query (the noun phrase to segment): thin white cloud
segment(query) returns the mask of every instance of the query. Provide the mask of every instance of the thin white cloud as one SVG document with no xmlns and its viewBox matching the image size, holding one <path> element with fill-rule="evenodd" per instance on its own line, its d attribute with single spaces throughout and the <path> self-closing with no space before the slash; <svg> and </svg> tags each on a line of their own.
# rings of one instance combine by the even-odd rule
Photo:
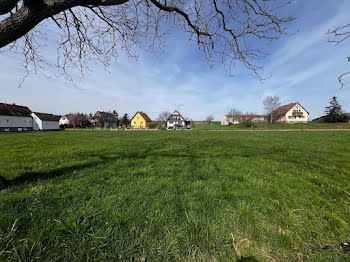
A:
<svg viewBox="0 0 350 262">
<path fill-rule="evenodd" d="M 265 71 L 272 73 L 272 78 L 266 81 L 261 85 L 252 75 L 237 69 L 236 76 L 232 78 L 219 66 L 209 71 L 203 57 L 199 58 L 197 49 L 188 47 L 183 38 L 169 47 L 168 54 L 152 56 L 141 53 L 138 61 L 127 59 L 120 57 L 118 61 L 112 63 L 108 73 L 100 66 L 95 67 L 95 71 L 84 79 L 75 81 L 77 88 L 63 79 L 53 74 L 49 79 L 40 76 L 30 76 L 21 89 L 16 88 L 19 78 L 24 74 L 17 62 L 17 57 L 6 54 L 1 54 L 0 72 L 0 77 L 2 81 L 0 85 L 0 99 L 30 106 L 33 110 L 63 114 L 77 111 L 89 113 L 98 110 L 117 110 L 120 114 L 127 113 L 131 115 L 139 110 L 145 111 L 154 119 L 160 111 L 178 109 L 185 115 L 193 119 L 200 120 L 212 113 L 218 121 L 232 106 L 246 112 L 263 113 L 262 101 L 266 95 L 280 95 L 283 103 L 299 101 L 311 112 L 313 117 L 321 114 L 330 97 L 335 94 L 341 96 L 340 101 L 344 103 L 343 108 L 349 111 L 350 91 L 337 92 L 337 75 L 347 69 L 348 64 L 344 59 L 345 47 L 335 47 L 328 43 L 325 33 L 329 27 L 340 24 L 348 18 L 346 10 L 342 5 L 337 13 L 331 17 L 324 18 L 304 17 L 312 26 L 306 26 L 297 34 L 281 42 L 281 48 L 273 52 Z M 55 51 L 50 59 L 54 59 Z"/>
</svg>

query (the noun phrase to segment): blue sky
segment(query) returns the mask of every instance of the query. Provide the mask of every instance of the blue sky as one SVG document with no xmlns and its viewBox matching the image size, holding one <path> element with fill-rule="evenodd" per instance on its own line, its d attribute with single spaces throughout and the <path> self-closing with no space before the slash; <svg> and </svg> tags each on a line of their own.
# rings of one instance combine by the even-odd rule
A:
<svg viewBox="0 0 350 262">
<path fill-rule="evenodd" d="M 0 53 L 0 102 L 14 103 L 28 106 L 34 111 L 48 112 L 58 114 L 73 112 L 93 113 L 97 110 L 117 110 L 120 114 L 127 113 L 132 116 L 138 109 L 148 113 L 151 118 L 155 118 L 162 111 L 171 111 L 177 107 L 183 115 L 196 120 L 201 120 L 212 113 L 217 121 L 231 108 L 237 108 L 244 112 L 264 113 L 262 102 L 267 95 L 279 95 L 283 104 L 298 101 L 309 111 L 311 119 L 320 116 L 332 96 L 337 96 L 345 111 L 350 112 L 350 77 L 344 82 L 348 84 L 340 90 L 337 78 L 341 73 L 350 70 L 350 64 L 345 57 L 350 56 L 349 47 L 350 41 L 337 46 L 327 42 L 328 36 L 324 34 L 330 28 L 349 23 L 348 14 L 350 7 L 350 1 L 333 0 L 335 1 L 298 0 L 292 2 L 285 13 L 299 18 L 290 25 L 289 32 L 296 33 L 271 44 L 271 54 L 264 62 L 264 72 L 272 77 L 262 83 L 251 73 L 238 64 L 233 77 L 230 77 L 220 63 L 211 68 L 206 64 L 204 58 L 195 46 L 189 45 L 185 35 L 177 31 L 168 38 L 168 46 L 165 53 L 155 55 L 139 51 L 138 61 L 121 56 L 105 71 L 102 65 L 93 65 L 94 71 L 83 79 L 77 78 L 74 85 L 53 74 L 48 78 L 41 75 L 30 75 L 19 89 L 18 85 L 24 74 L 21 64 L 21 57 L 8 53 Z M 55 59 L 56 52 L 48 52 L 51 60 Z"/>
</svg>

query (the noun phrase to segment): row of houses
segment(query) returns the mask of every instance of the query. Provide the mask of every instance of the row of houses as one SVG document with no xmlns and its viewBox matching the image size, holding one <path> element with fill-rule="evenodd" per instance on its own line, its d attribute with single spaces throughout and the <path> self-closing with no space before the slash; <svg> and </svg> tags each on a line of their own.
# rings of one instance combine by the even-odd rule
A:
<svg viewBox="0 0 350 262">
<path fill-rule="evenodd" d="M 38 112 L 32 112 L 28 107 L 12 104 L 0 103 L 0 131 L 23 131 L 40 130 L 44 131 L 53 130 L 59 130 L 61 126 L 67 126 L 69 123 L 69 115 L 62 116 Z M 278 123 L 303 123 L 309 121 L 309 113 L 304 107 L 297 102 L 278 107 L 271 115 L 255 115 L 251 114 L 241 115 L 226 115 L 222 118 L 221 125 L 239 124 L 246 121 L 255 122 L 266 122 L 269 118 Z M 90 121 L 93 126 L 107 128 L 116 128 L 118 125 L 118 119 L 114 114 L 109 112 L 97 111 Z M 167 129 L 191 129 L 191 122 L 185 119 L 178 110 L 174 110 L 168 118 L 166 124 Z M 145 112 L 139 111 L 131 118 L 130 125 L 131 128 L 147 128 L 152 121 L 152 120 Z"/>
<path fill-rule="evenodd" d="M 62 117 L 59 115 L 55 115 L 46 113 L 36 112 L 32 112 L 29 108 L 25 106 L 21 106 L 14 104 L 0 103 L 0 131 L 6 132 L 15 131 L 25 131 L 40 130 L 44 131 L 53 130 L 59 130 L 59 119 Z"/>
<path fill-rule="evenodd" d="M 118 119 L 113 113 L 109 112 L 97 111 L 89 122 L 95 127 L 112 128 L 116 128 L 118 125 Z M 185 119 L 178 110 L 174 110 L 172 114 L 168 117 L 166 125 L 167 129 L 171 130 L 172 129 L 191 129 L 191 121 Z M 133 116 L 130 121 L 130 127 L 136 129 L 143 129 L 148 128 L 149 124 L 153 122 L 151 118 L 143 111 L 138 111 Z M 70 115 L 63 115 L 59 121 L 60 126 L 67 126 L 70 124 L 69 121 Z"/>
<path fill-rule="evenodd" d="M 256 115 L 252 114 L 240 115 L 225 115 L 221 121 L 221 125 L 225 125 L 238 124 L 248 120 L 252 122 L 266 122 L 272 119 L 272 122 L 281 123 L 305 123 L 309 121 L 309 113 L 300 103 L 296 102 L 288 104 L 278 107 L 273 113 L 269 115 Z"/>
</svg>

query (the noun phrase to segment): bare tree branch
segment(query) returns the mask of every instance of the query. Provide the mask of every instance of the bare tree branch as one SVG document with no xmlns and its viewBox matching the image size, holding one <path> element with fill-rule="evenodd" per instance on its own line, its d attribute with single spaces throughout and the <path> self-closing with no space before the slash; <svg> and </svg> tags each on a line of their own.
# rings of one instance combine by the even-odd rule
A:
<svg viewBox="0 0 350 262">
<path fill-rule="evenodd" d="M 339 87 L 342 88 L 344 87 L 343 79 L 344 81 L 344 76 L 348 74 L 350 74 L 350 72 L 346 72 L 342 74 L 338 77 L 338 80 L 341 86 Z"/>
<path fill-rule="evenodd" d="M 344 41 L 350 37 L 350 24 L 346 24 L 348 25 L 340 26 L 335 27 L 337 28 L 332 29 L 328 29 L 327 33 L 325 34 L 332 35 L 333 37 L 333 39 L 328 39 L 328 42 L 333 43 L 335 43 L 336 46 Z M 340 85 L 341 90 L 344 86 L 344 76 L 350 74 L 350 71 L 341 74 L 338 78 Z M 350 61 L 350 57 L 347 57 L 348 62 Z"/>
<path fill-rule="evenodd" d="M 57 51 L 57 64 L 67 79 L 71 80 L 71 72 L 78 68 L 82 76 L 86 73 L 91 71 L 89 67 L 91 62 L 100 62 L 107 68 L 112 58 L 117 58 L 120 51 L 124 51 L 129 57 L 137 58 L 137 48 L 152 52 L 164 49 L 166 36 L 173 30 L 171 24 L 186 33 L 190 42 L 198 46 L 209 65 L 220 63 L 231 73 L 237 62 L 241 63 L 247 68 L 255 73 L 260 80 L 265 78 L 262 74 L 262 61 L 268 54 L 268 50 L 260 47 L 278 39 L 286 33 L 286 25 L 292 21 L 294 17 L 282 17 L 278 15 L 278 10 L 288 3 L 288 0 L 281 4 L 276 1 L 254 0 L 194 0 L 189 2 L 181 0 L 36 0 L 12 1 L 9 7 L 9 0 L 0 0 L 0 9 L 5 12 L 14 11 L 0 21 L 0 45 L 1 51 L 15 51 L 24 55 L 26 73 L 37 72 L 36 68 L 43 66 L 48 62 L 40 55 L 40 47 L 45 44 L 44 38 L 43 21 L 51 20 L 57 25 L 55 33 L 59 36 Z M 13 2 L 18 6 L 15 12 Z"/>
<path fill-rule="evenodd" d="M 331 30 L 331 29 L 328 30 L 326 34 L 333 35 L 334 39 L 328 39 L 329 42 L 334 43 L 337 45 L 344 41 L 345 40 L 350 37 L 350 24 L 348 24 L 344 26 L 339 26 Z"/>
</svg>

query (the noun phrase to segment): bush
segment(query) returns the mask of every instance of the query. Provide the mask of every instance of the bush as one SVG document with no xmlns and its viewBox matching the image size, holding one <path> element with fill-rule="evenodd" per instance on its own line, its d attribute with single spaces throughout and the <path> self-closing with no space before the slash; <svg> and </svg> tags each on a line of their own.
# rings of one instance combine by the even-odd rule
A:
<svg viewBox="0 0 350 262">
<path fill-rule="evenodd" d="M 195 121 L 191 120 L 191 122 L 192 130 L 195 126 Z"/>
<path fill-rule="evenodd" d="M 252 127 L 253 123 L 252 124 L 252 119 L 247 117 L 245 118 L 241 118 L 240 121 L 241 124 L 246 127 Z"/>
<path fill-rule="evenodd" d="M 157 128 L 158 124 L 157 122 L 148 122 L 147 125 L 148 128 L 153 129 Z"/>
</svg>

